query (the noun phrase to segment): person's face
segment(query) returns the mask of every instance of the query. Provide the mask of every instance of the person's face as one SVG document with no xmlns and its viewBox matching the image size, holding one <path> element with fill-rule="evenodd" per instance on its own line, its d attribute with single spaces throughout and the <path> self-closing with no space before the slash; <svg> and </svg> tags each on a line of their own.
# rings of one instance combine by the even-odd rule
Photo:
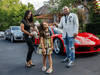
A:
<svg viewBox="0 0 100 75">
<path fill-rule="evenodd" d="M 31 16 L 32 14 L 30 11 L 29 14 L 27 16 L 28 20 Z"/>
<path fill-rule="evenodd" d="M 68 14 L 69 12 L 69 8 L 65 7 L 63 10 L 64 15 L 65 14 Z"/>
<path fill-rule="evenodd" d="M 43 22 L 43 27 L 44 29 L 48 28 L 48 24 L 45 22 Z"/>
</svg>

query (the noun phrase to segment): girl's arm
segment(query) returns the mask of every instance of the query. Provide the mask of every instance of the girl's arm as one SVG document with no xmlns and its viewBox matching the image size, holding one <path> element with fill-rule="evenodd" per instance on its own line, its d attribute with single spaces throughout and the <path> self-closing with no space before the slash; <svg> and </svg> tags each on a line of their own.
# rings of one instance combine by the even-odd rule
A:
<svg viewBox="0 0 100 75">
<path fill-rule="evenodd" d="M 43 41 L 43 37 L 40 37 L 40 41 L 43 51 L 45 49 L 44 46 Z"/>
<path fill-rule="evenodd" d="M 20 24 L 21 28 L 21 31 L 25 33 L 26 34 L 31 35 L 29 36 L 33 36 L 34 35 L 30 33 L 25 30 L 24 29 L 24 24 L 22 23 Z"/>
<path fill-rule="evenodd" d="M 52 37 L 50 37 L 50 41 L 53 48 L 53 42 Z"/>
</svg>

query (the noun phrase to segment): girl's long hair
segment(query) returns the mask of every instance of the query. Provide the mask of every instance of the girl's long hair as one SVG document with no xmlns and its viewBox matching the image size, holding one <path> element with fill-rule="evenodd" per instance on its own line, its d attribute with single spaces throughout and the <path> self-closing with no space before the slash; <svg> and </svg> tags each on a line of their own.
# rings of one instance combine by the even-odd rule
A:
<svg viewBox="0 0 100 75">
<path fill-rule="evenodd" d="M 40 23 L 39 30 L 39 37 L 40 39 L 40 35 L 43 34 L 44 28 L 43 27 L 43 23 L 44 22 Z"/>
<path fill-rule="evenodd" d="M 33 14 L 31 14 L 31 16 L 28 20 L 29 22 L 33 24 L 34 23 Z M 24 19 L 28 16 L 29 12 L 33 13 L 29 10 L 26 10 L 25 14 Z"/>
</svg>

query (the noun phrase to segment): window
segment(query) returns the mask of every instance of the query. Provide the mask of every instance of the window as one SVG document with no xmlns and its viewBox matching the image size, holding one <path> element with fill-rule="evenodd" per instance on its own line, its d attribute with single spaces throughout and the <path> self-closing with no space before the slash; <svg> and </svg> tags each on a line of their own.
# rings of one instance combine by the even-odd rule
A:
<svg viewBox="0 0 100 75">
<path fill-rule="evenodd" d="M 12 27 L 12 30 L 21 30 L 20 26 L 18 27 Z"/>
</svg>

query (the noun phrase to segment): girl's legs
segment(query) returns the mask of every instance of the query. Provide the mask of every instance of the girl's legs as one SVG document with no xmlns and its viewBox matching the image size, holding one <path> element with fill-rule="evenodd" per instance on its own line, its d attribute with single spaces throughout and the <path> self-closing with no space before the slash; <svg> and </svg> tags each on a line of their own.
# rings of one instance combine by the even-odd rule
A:
<svg viewBox="0 0 100 75">
<path fill-rule="evenodd" d="M 43 67 L 46 67 L 46 55 L 43 55 Z"/>
<path fill-rule="evenodd" d="M 52 71 L 52 59 L 51 55 L 47 55 L 49 62 L 50 68 Z"/>
</svg>

